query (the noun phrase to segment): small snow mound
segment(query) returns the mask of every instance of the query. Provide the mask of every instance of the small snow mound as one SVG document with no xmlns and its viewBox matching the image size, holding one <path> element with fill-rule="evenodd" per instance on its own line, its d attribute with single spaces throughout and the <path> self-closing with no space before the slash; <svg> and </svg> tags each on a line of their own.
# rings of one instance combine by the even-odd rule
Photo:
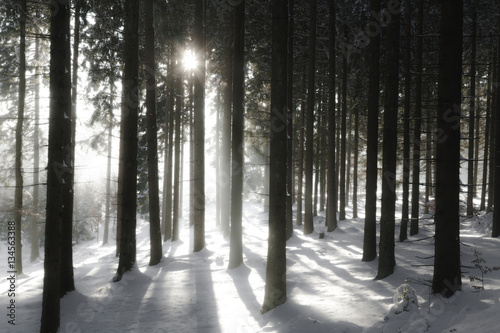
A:
<svg viewBox="0 0 500 333">
<path fill-rule="evenodd" d="M 410 311 L 418 309 L 418 301 L 416 293 L 414 289 L 410 285 L 406 284 L 401 284 L 397 289 L 394 295 L 393 299 L 394 303 L 393 308 L 393 312 L 396 314 L 402 313 L 404 311 L 410 312 Z"/>
</svg>

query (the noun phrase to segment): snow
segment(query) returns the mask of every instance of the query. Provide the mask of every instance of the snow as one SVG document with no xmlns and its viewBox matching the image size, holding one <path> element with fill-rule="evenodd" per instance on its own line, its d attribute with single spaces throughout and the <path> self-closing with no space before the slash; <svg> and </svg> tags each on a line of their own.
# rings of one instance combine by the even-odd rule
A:
<svg viewBox="0 0 500 333">
<path fill-rule="evenodd" d="M 377 261 L 361 263 L 363 230 L 363 218 L 340 221 L 338 229 L 331 233 L 325 232 L 325 238 L 320 240 L 317 234 L 325 229 L 323 212 L 315 220 L 315 232 L 305 237 L 296 225 L 294 235 L 287 243 L 287 286 L 288 298 L 285 304 L 265 314 L 260 313 L 264 293 L 267 247 L 267 214 L 263 212 L 263 203 L 244 202 L 244 265 L 228 271 L 229 239 L 223 239 L 214 222 L 214 204 L 208 205 L 206 225 L 206 248 L 198 253 L 192 253 L 192 231 L 187 220 L 189 213 L 185 211 L 181 231 L 181 241 L 163 243 L 163 261 L 156 266 L 149 266 L 149 222 L 138 220 L 137 237 L 137 266 L 117 283 L 111 282 L 117 267 L 113 234 L 108 245 L 97 244 L 95 240 L 74 245 L 75 282 L 77 290 L 66 295 L 61 301 L 61 332 L 215 332 L 219 333 L 276 332 L 500 332 L 500 270 L 493 270 L 484 276 L 484 290 L 476 289 L 478 281 L 470 281 L 469 276 L 482 276 L 472 262 L 475 258 L 473 249 L 480 251 L 484 260 L 483 266 L 492 268 L 500 266 L 498 255 L 500 240 L 489 237 L 492 215 L 482 215 L 463 221 L 461 227 L 463 282 L 462 290 L 449 299 L 430 294 L 429 282 L 432 278 L 433 226 L 430 219 L 422 219 L 420 233 L 401 243 L 396 241 L 397 266 L 394 274 L 383 280 L 373 280 L 377 272 Z M 9 325 L 5 315 L 8 302 L 7 245 L 3 241 L 0 246 L 0 271 L 5 277 L 0 280 L 0 308 L 4 308 L 0 326 L 0 332 L 39 332 L 42 299 L 43 261 L 29 262 L 29 244 L 24 247 L 24 273 L 16 281 L 16 326 Z M 397 306 L 401 292 L 417 299 L 410 306 Z"/>
</svg>

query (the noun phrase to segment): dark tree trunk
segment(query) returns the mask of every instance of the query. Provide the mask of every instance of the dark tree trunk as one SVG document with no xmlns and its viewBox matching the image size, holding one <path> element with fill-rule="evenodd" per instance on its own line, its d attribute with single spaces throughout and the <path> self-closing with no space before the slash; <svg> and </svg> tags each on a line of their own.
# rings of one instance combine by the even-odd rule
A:
<svg viewBox="0 0 500 333">
<path fill-rule="evenodd" d="M 335 133 L 336 129 L 335 118 L 335 66 L 335 36 L 336 14 L 336 0 L 328 0 L 329 12 L 329 38 L 328 85 L 329 92 L 328 103 L 328 145 L 327 188 L 327 199 L 326 220 L 327 230 L 330 232 L 335 230 L 337 226 L 336 213 L 337 208 L 336 199 L 337 184 L 336 183 L 335 158 Z"/>
<path fill-rule="evenodd" d="M 380 227 L 379 260 L 377 279 L 382 279 L 392 274 L 396 265 L 395 258 L 395 218 L 396 184 L 397 133 L 394 129 L 397 128 L 399 99 L 399 50 L 400 28 L 400 13 L 393 14 L 391 21 L 387 26 L 385 52 L 386 68 L 385 72 L 384 93 L 384 114 L 383 139 L 382 193 Z"/>
<path fill-rule="evenodd" d="M 487 96 L 486 114 L 485 121 L 485 125 L 484 144 L 482 178 L 481 197 L 480 210 L 483 211 L 486 209 L 486 195 L 488 184 L 488 171 L 489 153 L 490 131 L 491 97 L 492 74 L 491 63 L 488 67 L 488 73 Z"/>
<path fill-rule="evenodd" d="M 38 225 L 39 219 L 39 191 L 40 157 L 39 159 L 40 143 L 39 125 L 40 117 L 40 79 L 41 73 L 40 66 L 37 64 L 35 71 L 35 97 L 34 122 L 33 143 L 34 149 L 33 166 L 34 170 L 33 181 L 34 186 L 33 191 L 33 216 L 31 230 L 31 254 L 30 261 L 33 262 L 39 257 L 39 241 L 38 237 L 39 231 Z M 35 42 L 35 63 L 38 64 L 40 60 L 40 37 L 36 37 Z"/>
<path fill-rule="evenodd" d="M 50 38 L 51 42 L 50 73 L 50 110 L 48 162 L 47 175 L 47 196 L 45 234 L 45 248 L 43 294 L 42 298 L 41 333 L 56 333 L 60 325 L 61 262 L 61 221 L 63 210 L 62 174 L 66 171 L 64 165 L 67 152 L 60 148 L 64 146 L 64 140 L 65 132 L 70 132 L 70 124 L 65 124 L 65 120 L 71 113 L 71 76 L 67 69 L 71 66 L 71 49 L 69 37 L 70 31 L 70 3 L 60 6 L 51 17 Z"/>
<path fill-rule="evenodd" d="M 145 0 L 145 46 L 146 84 L 146 129 L 147 151 L 148 183 L 149 212 L 150 224 L 150 266 L 158 264 L 163 256 L 162 251 L 162 245 L 160 221 L 159 191 L 158 168 L 157 128 L 156 88 L 156 68 L 155 51 L 154 0 Z"/>
<path fill-rule="evenodd" d="M 137 163 L 138 141 L 137 135 L 138 125 L 138 96 L 139 82 L 138 78 L 139 62 L 139 42 L 137 33 L 139 25 L 139 2 L 132 0 L 125 0 L 124 54 L 123 86 L 122 103 L 120 157 L 122 164 L 122 171 L 119 177 L 122 184 L 121 201 L 121 231 L 120 252 L 118 268 L 113 281 L 120 281 L 124 273 L 132 269 L 136 260 L 136 222 L 137 200 Z"/>
<path fill-rule="evenodd" d="M 287 131 L 288 135 L 287 150 L 287 189 L 286 212 L 286 238 L 287 240 L 291 238 L 293 234 L 293 210 L 294 184 L 293 148 L 294 144 L 294 140 L 293 117 L 295 112 L 293 98 L 293 81 L 294 75 L 293 71 L 294 39 L 293 31 L 294 29 L 294 13 L 293 9 L 294 5 L 294 0 L 288 0 L 288 9 L 289 13 L 288 20 L 288 29 L 287 33 L 288 39 L 287 70 L 287 105 L 288 109 L 287 116 Z"/>
<path fill-rule="evenodd" d="M 23 273 L 22 256 L 22 240 L 21 240 L 23 200 L 23 186 L 22 163 L 23 130 L 26 94 L 26 25 L 27 5 L 25 0 L 20 1 L 19 20 L 20 37 L 19 56 L 19 77 L 18 100 L 18 108 L 15 141 L 15 183 L 14 212 L 15 234 L 15 268 L 16 274 L 20 275 Z"/>
<path fill-rule="evenodd" d="M 314 231 L 313 218 L 313 155 L 314 157 L 313 145 L 314 137 L 313 132 L 314 118 L 315 96 L 315 71 L 316 59 L 315 55 L 316 51 L 316 32 L 317 0 L 311 0 L 309 4 L 310 8 L 309 19 L 308 73 L 307 104 L 306 133 L 305 179 L 305 202 L 304 225 L 304 234 L 309 234 Z"/>
<path fill-rule="evenodd" d="M 163 218 L 164 232 L 164 242 L 172 238 L 172 184 L 173 162 L 174 114 L 174 110 L 175 82 L 173 73 L 175 68 L 173 56 L 176 52 L 171 49 L 167 77 L 167 95 L 165 123 L 167 134 L 165 153 L 166 157 L 164 169 L 164 186 L 163 197 L 164 206 L 162 220 Z"/>
<path fill-rule="evenodd" d="M 359 148 L 359 104 L 356 108 L 354 116 L 355 117 L 354 122 L 354 153 L 353 160 L 354 158 L 353 164 L 354 162 L 353 169 L 353 195 L 352 200 L 353 214 L 353 218 L 358 218 L 358 202 L 357 204 L 358 196 L 358 170 Z"/>
<path fill-rule="evenodd" d="M 109 233 L 109 227 L 111 208 L 111 177 L 112 155 L 112 130 L 114 119 L 113 115 L 114 93 L 114 79 L 110 79 L 110 101 L 111 107 L 109 111 L 109 116 L 107 148 L 108 152 L 107 161 L 106 184 L 105 222 L 104 227 L 103 241 L 103 245 L 106 245 L 108 243 Z"/>
<path fill-rule="evenodd" d="M 380 47 L 380 34 L 377 34 L 370 39 L 370 43 L 368 47 L 369 57 L 369 80 L 368 103 L 367 134 L 366 181 L 365 223 L 364 230 L 363 253 L 362 261 L 371 261 L 375 259 L 377 254 L 376 247 L 376 213 L 377 191 L 377 167 L 378 145 L 378 125 L 379 87 L 379 69 Z M 370 0 L 370 11 L 380 14 L 380 0 Z"/>
<path fill-rule="evenodd" d="M 346 148 L 347 142 L 346 138 L 347 128 L 347 74 L 348 66 L 347 61 L 348 61 L 346 52 L 343 54 L 342 71 L 342 103 L 341 120 L 340 118 L 341 126 L 340 158 L 340 173 L 339 206 L 339 220 L 341 221 L 346 219 L 346 174 L 346 159 L 347 155 Z"/>
<path fill-rule="evenodd" d="M 179 240 L 180 223 L 179 215 L 180 199 L 180 158 L 181 136 L 180 130 L 181 116 L 183 108 L 183 97 L 184 93 L 183 90 L 181 70 L 179 66 L 176 66 L 176 70 L 177 74 L 175 80 L 175 106 L 174 121 L 175 125 L 174 133 L 175 131 L 174 146 L 174 155 L 175 159 L 173 172 L 174 176 L 173 197 L 173 204 L 172 209 L 173 213 L 172 224 L 172 241 L 176 241 Z"/>
<path fill-rule="evenodd" d="M 224 238 L 228 237 L 230 232 L 230 225 L 231 189 L 231 167 L 231 116 L 232 102 L 233 48 L 233 33 L 234 17 L 231 12 L 228 16 L 228 32 L 227 43 L 225 46 L 225 69 L 224 102 L 222 138 L 221 167 L 221 177 L 219 181 L 219 186 L 221 186 L 221 195 L 223 204 L 221 208 L 221 227 Z"/>
<path fill-rule="evenodd" d="M 494 158 L 494 169 L 490 167 L 490 173 L 495 174 L 494 179 L 490 186 L 494 188 L 493 203 L 494 207 L 500 207 L 500 178 L 495 172 L 491 172 L 491 170 L 498 170 L 500 167 L 500 150 L 497 148 L 500 147 L 500 85 L 497 84 L 495 88 L 495 102 L 493 106 L 494 108 L 492 112 L 494 115 L 494 133 L 495 133 L 494 140 L 494 154 L 491 154 L 491 158 Z M 492 237 L 500 237 L 500 209 L 494 209 L 493 214 Z M 500 34 L 497 40 L 497 59 L 500 59 Z M 496 71 L 497 69 L 497 80 L 500 76 L 500 67 L 497 62 Z M 498 25 L 500 28 L 500 17 L 498 20 Z"/>
<path fill-rule="evenodd" d="M 302 208 L 303 206 L 303 186 L 304 164 L 305 126 L 306 104 L 305 99 L 306 101 L 306 71 L 304 67 L 302 82 L 302 87 L 303 97 L 301 101 L 300 125 L 299 134 L 299 149 L 298 153 L 297 190 L 297 211 L 296 226 L 302 226 L 303 222 Z"/>
<path fill-rule="evenodd" d="M 239 266 L 243 261 L 242 236 L 242 207 L 243 175 L 244 125 L 244 56 L 245 34 L 245 0 L 243 0 L 234 8 L 234 32 L 233 85 L 233 117 L 232 140 L 232 174 L 231 197 L 231 219 L 230 242 L 230 258 L 228 267 L 231 269 Z"/>
<path fill-rule="evenodd" d="M 271 116 L 270 129 L 271 133 L 270 150 L 270 187 L 269 229 L 265 292 L 264 301 L 261 311 L 264 313 L 284 303 L 287 297 L 286 288 L 286 229 L 287 225 L 286 216 L 287 186 L 287 116 L 287 39 L 281 36 L 287 36 L 288 0 L 273 0 L 272 11 L 272 39 L 271 92 Z"/>
<path fill-rule="evenodd" d="M 476 179 L 474 177 L 474 167 L 475 163 L 474 154 L 475 151 L 474 144 L 477 140 L 474 139 L 475 134 L 476 106 L 475 104 L 476 100 L 476 35 L 477 27 L 476 20 L 477 22 L 476 4 L 477 0 L 475 0 L 471 3 L 472 25 L 471 59 L 470 76 L 469 117 L 468 150 L 468 167 L 467 196 L 467 217 L 472 217 L 474 213 L 473 201 L 476 183 Z"/>
<path fill-rule="evenodd" d="M 433 294 L 440 293 L 446 297 L 452 296 L 461 286 L 459 223 L 459 200 L 460 134 L 461 96 L 462 80 L 462 45 L 463 23 L 463 1 L 449 0 L 441 0 L 441 7 L 440 50 L 438 96 L 438 101 L 436 149 L 436 176 L 435 249 L 434 272 L 432 286 Z"/>
<path fill-rule="evenodd" d="M 204 166 L 205 160 L 205 129 L 204 131 L 205 123 L 204 119 L 205 105 L 204 101 L 205 97 L 205 17 L 205 0 L 196 0 L 195 5 L 194 36 L 194 41 L 198 63 L 198 67 L 195 72 L 194 93 L 194 153 L 195 157 L 194 170 L 194 233 L 193 252 L 201 251 L 205 246 L 205 170 Z"/>
<path fill-rule="evenodd" d="M 411 16 L 411 1 L 406 1 L 405 6 L 405 12 L 404 17 L 405 21 L 404 30 L 404 91 L 403 142 L 403 185 L 402 208 L 402 215 L 400 228 L 399 241 L 402 242 L 407 239 L 409 211 L 409 189 L 410 167 L 410 123 L 411 101 L 411 25 L 412 21 Z"/>
<path fill-rule="evenodd" d="M 421 129 L 422 107 L 422 72 L 423 68 L 422 63 L 423 45 L 422 47 L 423 37 L 423 15 L 424 4 L 423 0 L 418 0 L 417 3 L 418 9 L 417 24 L 416 63 L 415 101 L 414 121 L 413 144 L 412 181 L 411 217 L 410 228 L 410 235 L 418 234 L 419 230 L 420 182 L 420 168 L 421 146 Z"/>
</svg>

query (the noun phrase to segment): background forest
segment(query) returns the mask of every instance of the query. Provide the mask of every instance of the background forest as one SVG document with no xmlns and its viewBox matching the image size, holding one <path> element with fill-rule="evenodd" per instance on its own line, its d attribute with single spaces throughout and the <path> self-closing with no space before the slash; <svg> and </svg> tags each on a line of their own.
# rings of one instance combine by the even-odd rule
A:
<svg viewBox="0 0 500 333">
<path fill-rule="evenodd" d="M 217 254 L 214 263 L 226 265 L 228 273 L 249 263 L 247 243 L 261 216 L 249 221 L 244 212 L 262 208 L 266 235 L 258 242 L 267 246 L 263 296 L 259 309 L 264 314 L 287 302 L 287 262 L 298 240 L 331 242 L 333 237 L 352 228 L 360 262 L 371 263 L 375 280 L 391 279 L 401 259 L 397 243 L 410 244 L 431 239 L 432 253 L 424 253 L 433 263 L 432 276 L 406 278 L 430 288 L 428 293 L 450 299 L 462 290 L 463 277 L 471 278 L 475 289 L 484 289 L 484 274 L 498 271 L 498 258 L 488 256 L 489 266 L 481 265 L 482 251 L 475 249 L 473 266 L 482 276 L 464 273 L 462 227 L 482 231 L 488 245 L 499 248 L 500 218 L 494 201 L 500 200 L 500 180 L 494 172 L 500 165 L 500 119 L 497 115 L 500 107 L 500 2 L 493 0 L 443 1 L 243 0 L 192 1 L 128 0 L 57 0 L 49 3 L 20 0 L 5 0 L 0 3 L 0 154 L 0 237 L 20 282 L 27 275 L 23 267 L 44 263 L 41 332 L 58 332 L 63 299 L 79 288 L 74 261 L 87 246 L 99 245 L 96 251 L 112 248 L 114 256 L 107 263 L 118 266 L 112 282 L 126 284 L 126 274 L 137 274 L 138 256 L 157 268 L 170 263 L 173 248 L 189 237 L 189 253 L 206 253 L 215 237 L 229 244 L 226 255 Z M 397 290 L 404 302 L 411 302 L 411 290 L 405 287 Z"/>
</svg>

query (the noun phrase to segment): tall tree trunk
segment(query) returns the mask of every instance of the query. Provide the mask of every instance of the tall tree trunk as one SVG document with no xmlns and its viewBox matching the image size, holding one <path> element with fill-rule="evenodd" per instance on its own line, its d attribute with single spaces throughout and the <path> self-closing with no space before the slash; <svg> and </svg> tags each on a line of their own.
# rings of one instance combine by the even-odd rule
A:
<svg viewBox="0 0 500 333">
<path fill-rule="evenodd" d="M 410 124 L 411 102 L 411 26 L 412 22 L 411 15 L 411 1 L 406 1 L 404 17 L 405 21 L 404 28 L 404 92 L 403 141 L 403 184 L 402 207 L 402 213 L 399 238 L 399 241 L 402 242 L 407 239 L 409 211 L 409 189 L 410 167 Z"/>
<path fill-rule="evenodd" d="M 205 97 L 205 17 L 205 0 L 196 0 L 195 5 L 194 41 L 197 57 L 198 67 L 195 72 L 194 93 L 194 152 L 195 156 L 194 173 L 194 234 L 193 251 L 197 252 L 201 250 L 205 247 L 205 158 L 205 129 L 204 131 L 205 123 L 204 119 L 205 105 L 204 101 Z"/>
<path fill-rule="evenodd" d="M 30 261 L 33 262 L 39 257 L 39 240 L 38 236 L 39 232 L 38 224 L 39 220 L 39 188 L 40 160 L 39 156 L 40 146 L 39 124 L 40 120 L 40 78 L 41 74 L 40 65 L 40 37 L 36 36 L 35 41 L 35 108 L 34 112 L 35 116 L 34 122 L 33 143 L 34 149 L 33 166 L 34 170 L 33 181 L 34 186 L 33 191 L 33 216 L 31 230 L 31 254 Z"/>
<path fill-rule="evenodd" d="M 23 274 L 22 255 L 22 240 L 21 236 L 22 230 L 23 191 L 22 159 L 23 129 L 26 94 L 26 25 L 27 5 L 25 0 L 20 1 L 19 22 L 20 35 L 19 58 L 19 77 L 18 100 L 18 108 L 15 141 L 15 187 L 14 210 L 15 236 L 15 270 L 18 275 Z"/>
<path fill-rule="evenodd" d="M 411 217 L 410 228 L 410 235 L 418 234 L 419 230 L 420 184 L 420 168 L 421 146 L 421 129 L 422 107 L 422 75 L 423 68 L 422 64 L 423 58 L 423 20 L 424 0 L 418 0 L 417 3 L 418 10 L 417 23 L 416 63 L 415 101 L 414 121 L 413 144 L 412 181 Z"/>
<path fill-rule="evenodd" d="M 380 33 L 373 35 L 368 46 L 369 58 L 369 80 L 368 103 L 367 132 L 366 182 L 365 221 L 364 230 L 363 253 L 362 261 L 371 261 L 375 259 L 377 254 L 376 247 L 376 213 L 377 191 L 377 172 L 378 140 L 378 125 L 379 87 L 379 69 L 380 47 Z M 380 0 L 370 0 L 370 12 L 380 13 Z"/>
<path fill-rule="evenodd" d="M 476 106 L 475 104 L 476 100 L 476 47 L 477 15 L 476 10 L 477 0 L 475 0 L 471 3 L 472 9 L 472 23 L 471 62 L 470 73 L 469 120 L 468 147 L 468 170 L 467 193 L 467 217 L 472 217 L 474 213 L 473 201 L 476 183 L 474 176 L 474 167 L 475 163 L 474 156 L 474 144 L 476 140 L 474 138 L 475 134 Z"/>
<path fill-rule="evenodd" d="M 233 84 L 233 117 L 232 140 L 232 167 L 231 206 L 230 254 L 229 267 L 230 269 L 238 267 L 243 261 L 242 236 L 242 203 L 243 181 L 243 165 L 244 161 L 243 157 L 244 145 L 244 56 L 245 34 L 245 0 L 243 0 L 234 8 L 234 23 Z"/>
<path fill-rule="evenodd" d="M 494 207 L 500 207 L 500 178 L 495 172 L 491 172 L 491 170 L 498 170 L 500 167 L 500 150 L 498 149 L 500 146 L 500 85 L 497 84 L 495 88 L 495 102 L 493 106 L 494 108 L 492 114 L 494 114 L 494 135 L 494 147 L 493 149 L 494 155 L 490 150 L 491 158 L 494 158 L 494 169 L 490 167 L 490 173 L 495 174 L 493 181 L 490 186 L 494 188 L 493 194 L 493 203 Z M 500 237 L 500 209 L 494 209 L 493 214 L 492 237 Z M 500 34 L 497 39 L 497 60 L 500 59 Z M 497 80 L 500 76 L 500 67 L 497 62 L 496 68 L 497 74 Z M 498 27 L 500 27 L 500 18 L 498 18 Z"/>
<path fill-rule="evenodd" d="M 486 208 L 486 195 L 488 184 L 488 174 L 489 150 L 490 128 L 491 100 L 492 71 L 492 70 L 491 63 L 488 67 L 487 97 L 486 114 L 485 120 L 484 149 L 483 153 L 482 176 L 481 198 L 480 209 L 483 212 Z"/>
<path fill-rule="evenodd" d="M 330 232 L 335 230 L 337 226 L 336 213 L 337 208 L 336 199 L 337 186 L 336 182 L 335 157 L 335 133 L 336 129 L 335 118 L 335 72 L 336 68 L 335 59 L 335 36 L 336 14 L 336 0 L 328 0 L 329 12 L 329 42 L 328 46 L 329 50 L 328 71 L 328 96 L 328 142 L 327 183 L 327 199 L 326 220 L 327 230 Z"/>
<path fill-rule="evenodd" d="M 174 142 L 173 144 L 174 124 L 174 101 L 175 91 L 174 66 L 175 60 L 173 59 L 175 51 L 171 49 L 167 75 L 167 92 L 166 115 L 165 117 L 166 121 L 165 126 L 168 134 L 167 135 L 165 151 L 166 159 L 164 169 L 164 196 L 163 200 L 164 204 L 163 216 L 162 216 L 164 227 L 164 242 L 172 238 L 172 175 L 173 171 L 172 167 L 173 161 L 173 150 Z"/>
<path fill-rule="evenodd" d="M 400 14 L 398 12 L 393 15 L 391 20 L 387 27 L 386 37 L 385 56 L 386 64 L 384 88 L 384 107 L 383 146 L 382 191 L 380 229 L 379 256 L 379 261 L 377 279 L 382 279 L 392 274 L 396 264 L 395 259 L 395 213 L 396 191 L 396 170 L 397 148 L 398 143 L 397 132 L 393 129 L 397 128 L 399 99 L 399 50 L 400 28 Z"/>
<path fill-rule="evenodd" d="M 303 206 L 303 186 L 304 164 L 305 126 L 306 104 L 306 71 L 304 66 L 302 81 L 302 88 L 303 96 L 301 100 L 300 115 L 299 142 L 298 160 L 297 183 L 297 209 L 296 226 L 302 226 L 303 222 L 302 208 Z"/>
<path fill-rule="evenodd" d="M 137 33 L 139 26 L 139 2 L 132 0 L 125 0 L 124 52 L 123 88 L 122 101 L 122 114 L 121 119 L 122 123 L 120 136 L 121 140 L 120 147 L 120 159 L 122 163 L 122 172 L 119 177 L 122 184 L 121 203 L 121 234 L 119 262 L 114 281 L 119 281 L 125 272 L 130 271 L 136 262 L 136 221 L 137 199 L 137 163 L 138 141 L 137 135 L 138 127 L 138 109 L 139 99 L 138 92 L 139 82 L 138 78 L 139 62 L 139 42 Z"/>
<path fill-rule="evenodd" d="M 347 76 L 348 65 L 347 62 L 348 61 L 346 52 L 343 54 L 342 71 L 342 99 L 341 120 L 340 118 L 341 126 L 340 158 L 340 173 L 339 208 L 339 220 L 341 221 L 346 219 L 346 174 L 346 146 L 347 142 L 346 138 L 347 128 Z"/>
<path fill-rule="evenodd" d="M 434 272 L 432 284 L 432 290 L 433 294 L 440 293 L 446 297 L 450 297 L 461 288 L 461 282 L 459 224 L 459 201 L 460 137 L 461 93 L 462 83 L 462 46 L 463 24 L 463 1 L 449 0 L 441 0 L 441 7 L 440 50 L 439 70 L 437 127 L 438 131 L 436 151 L 436 178 L 435 249 Z"/>
<path fill-rule="evenodd" d="M 162 246 L 160 222 L 159 190 L 158 169 L 157 127 L 156 88 L 156 68 L 155 51 L 154 0 L 145 0 L 144 6 L 145 16 L 145 48 L 146 82 L 146 129 L 147 151 L 148 185 L 149 210 L 150 226 L 150 266 L 158 264 L 163 256 L 162 251 Z"/>
<path fill-rule="evenodd" d="M 282 36 L 287 36 L 288 0 L 273 0 L 272 9 L 272 59 L 271 72 L 271 117 L 270 128 L 271 132 L 270 151 L 270 187 L 269 230 L 265 293 L 262 311 L 264 313 L 284 303 L 287 297 L 286 288 L 286 229 L 287 225 L 286 216 L 287 190 L 287 116 L 287 39 Z"/>
<path fill-rule="evenodd" d="M 353 172 L 353 195 L 352 200 L 353 214 L 353 218 L 358 218 L 358 201 L 357 203 L 358 197 L 358 170 L 359 148 L 359 103 L 355 111 L 354 118 L 355 116 L 354 123 L 354 155 L 353 157 L 354 161 Z M 358 92 L 361 90 L 357 90 Z"/>
<path fill-rule="evenodd" d="M 180 131 L 181 115 L 183 108 L 183 96 L 184 96 L 181 71 L 180 67 L 176 67 L 177 75 L 175 79 L 175 93 L 176 97 L 175 102 L 175 107 L 174 120 L 175 126 L 174 133 L 175 131 L 174 146 L 174 156 L 175 158 L 173 174 L 174 172 L 173 201 L 172 209 L 173 213 L 172 226 L 172 241 L 176 241 L 179 240 L 180 223 L 179 217 L 180 195 L 180 157 L 181 135 Z"/>
<path fill-rule="evenodd" d="M 114 119 L 113 115 L 114 95 L 114 79 L 110 79 L 110 85 L 111 89 L 110 96 L 110 101 L 111 107 L 109 111 L 108 137 L 107 146 L 108 153 L 107 160 L 106 186 L 105 221 L 103 239 L 103 245 L 106 245 L 108 243 L 109 233 L 109 226 L 111 210 L 111 177 L 112 155 L 112 130 Z"/>
<path fill-rule="evenodd" d="M 221 121 L 221 100 L 220 91 L 217 91 L 216 104 L 216 122 L 215 129 L 216 127 L 215 144 L 215 159 L 216 177 L 217 181 L 216 186 L 216 226 L 220 227 L 221 219 L 221 190 L 220 183 L 221 157 L 220 150 L 221 142 L 221 126 L 222 128 Z"/>
<path fill-rule="evenodd" d="M 60 147 L 64 147 L 64 137 L 70 135 L 71 124 L 68 120 L 71 110 L 71 76 L 67 69 L 71 67 L 71 49 L 69 36 L 70 32 L 70 4 L 60 5 L 57 11 L 53 10 L 54 15 L 51 16 L 50 38 L 51 42 L 50 73 L 50 109 L 47 180 L 47 196 L 45 234 L 45 253 L 41 324 L 40 333 L 56 333 L 60 325 L 61 262 L 61 231 L 63 207 L 63 173 L 67 171 L 64 165 L 67 153 Z"/>
<path fill-rule="evenodd" d="M 309 17 L 309 25 L 308 68 L 307 108 L 306 129 L 305 179 L 305 203 L 304 226 L 304 234 L 309 234 L 314 231 L 313 216 L 313 159 L 314 153 L 313 148 L 314 134 L 313 136 L 314 118 L 315 96 L 315 92 L 316 38 L 316 27 L 317 5 L 317 0 L 311 0 L 309 3 L 310 8 Z"/>
<path fill-rule="evenodd" d="M 287 152 L 287 189 L 286 212 L 286 238 L 287 240 L 291 238 L 293 234 L 293 215 L 294 181 L 294 166 L 293 153 L 294 141 L 293 139 L 294 135 L 293 118 L 295 111 L 293 99 L 293 83 L 294 73 L 293 68 L 294 44 L 294 37 L 293 33 L 294 29 L 294 0 L 288 0 L 288 9 L 289 13 L 288 18 L 288 28 L 287 33 L 288 43 L 287 66 L 287 105 L 288 109 L 287 118 L 287 131 L 288 135 Z"/>
<path fill-rule="evenodd" d="M 221 178 L 219 182 L 222 192 L 222 199 L 223 203 L 221 213 L 221 227 L 224 239 L 229 236 L 230 228 L 231 186 L 231 118 L 232 101 L 233 49 L 233 35 L 234 15 L 228 14 L 228 35 L 227 42 L 225 46 L 225 74 L 223 124 L 222 136 L 221 171 Z"/>
</svg>

